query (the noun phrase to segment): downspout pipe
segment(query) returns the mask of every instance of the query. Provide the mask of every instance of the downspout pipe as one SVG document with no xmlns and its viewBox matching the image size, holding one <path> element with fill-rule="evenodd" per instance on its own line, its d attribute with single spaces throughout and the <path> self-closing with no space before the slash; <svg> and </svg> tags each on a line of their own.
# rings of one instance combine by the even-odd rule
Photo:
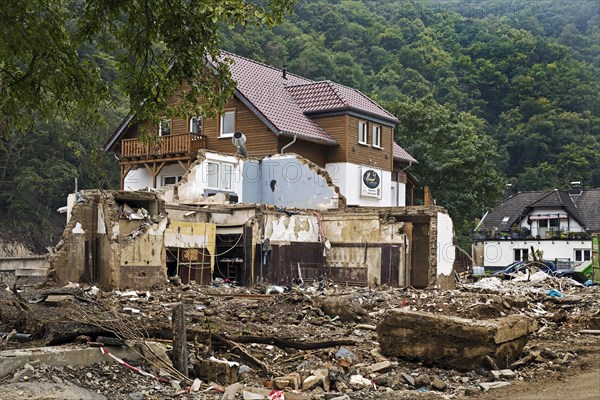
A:
<svg viewBox="0 0 600 400">
<path fill-rule="evenodd" d="M 284 151 L 295 143 L 297 139 L 297 134 L 294 134 L 293 140 L 289 143 L 280 149 L 280 154 L 284 154 Z"/>
</svg>

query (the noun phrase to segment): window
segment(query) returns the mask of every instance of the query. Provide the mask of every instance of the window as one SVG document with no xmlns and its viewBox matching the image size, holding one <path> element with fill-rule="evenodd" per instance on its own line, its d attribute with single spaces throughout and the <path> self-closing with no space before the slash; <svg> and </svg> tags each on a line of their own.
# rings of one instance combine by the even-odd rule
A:
<svg viewBox="0 0 600 400">
<path fill-rule="evenodd" d="M 527 261 L 528 259 L 528 249 L 514 249 L 514 261 Z"/>
<path fill-rule="evenodd" d="M 158 132 L 159 136 L 167 136 L 171 134 L 171 120 L 169 119 L 162 119 L 159 123 L 159 130 Z"/>
<path fill-rule="evenodd" d="M 200 116 L 196 116 L 198 117 L 194 117 L 190 118 L 189 125 L 189 132 L 197 134 L 202 134 L 202 117 Z"/>
<path fill-rule="evenodd" d="M 231 191 L 233 187 L 232 183 L 233 181 L 233 165 L 225 163 L 211 162 L 207 162 L 207 187 L 211 189 L 221 190 L 226 191 Z"/>
<path fill-rule="evenodd" d="M 180 176 L 164 176 L 163 179 L 163 186 L 168 185 L 172 185 L 180 181 L 182 177 L 182 176 L 178 175 Z"/>
<path fill-rule="evenodd" d="M 372 128 L 372 142 L 374 147 L 381 148 L 381 126 L 375 124 Z"/>
<path fill-rule="evenodd" d="M 591 251 L 589 250 L 577 249 L 574 251 L 575 255 L 575 261 L 580 261 L 578 262 L 585 261 L 590 261 L 591 259 Z"/>
<path fill-rule="evenodd" d="M 226 111 L 221 115 L 220 124 L 220 137 L 232 137 L 235 130 L 235 111 Z"/>
<path fill-rule="evenodd" d="M 358 143 L 367 145 L 368 143 L 368 136 L 367 123 L 362 121 L 359 121 L 358 128 L 359 129 L 358 136 Z"/>
<path fill-rule="evenodd" d="M 554 231 L 559 230 L 560 226 L 560 220 L 556 218 L 552 218 L 554 219 L 540 219 L 539 222 L 539 227 L 542 228 L 549 228 Z"/>
</svg>

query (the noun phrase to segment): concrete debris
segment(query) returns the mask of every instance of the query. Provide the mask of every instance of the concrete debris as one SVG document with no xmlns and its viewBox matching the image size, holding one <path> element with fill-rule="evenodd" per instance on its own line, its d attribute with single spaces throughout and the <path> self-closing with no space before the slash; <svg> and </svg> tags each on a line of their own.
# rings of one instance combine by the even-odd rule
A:
<svg viewBox="0 0 600 400">
<path fill-rule="evenodd" d="M 491 389 L 501 388 L 502 387 L 511 385 L 510 382 L 483 382 L 479 384 L 484 391 L 487 391 Z"/>
<path fill-rule="evenodd" d="M 473 369 L 484 365 L 484 359 L 487 355 L 497 362 L 512 362 L 518 359 L 529 337 L 537 328 L 536 321 L 528 317 L 514 315 L 504 318 L 489 320 L 475 320 L 401 309 L 393 309 L 388 311 L 383 321 L 378 327 L 378 338 L 385 355 L 405 358 L 413 360 L 420 360 L 431 365 L 436 365 L 463 370 Z"/>
<path fill-rule="evenodd" d="M 287 400 L 330 399 L 343 400 L 401 398 L 464 398 L 519 382 L 557 381 L 591 365 L 592 349 L 600 347 L 600 336 L 584 332 L 600 330 L 600 287 L 560 286 L 564 299 L 546 295 L 556 281 L 528 285 L 524 282 L 501 281 L 502 286 L 484 289 L 467 285 L 452 291 L 371 287 L 349 287 L 324 280 L 292 287 L 280 294 L 264 294 L 269 284 L 248 288 L 225 283 L 206 286 L 191 282 L 177 286 L 168 284 L 142 291 L 135 290 L 95 292 L 91 286 L 45 289 L 22 287 L 19 295 L 30 311 L 18 308 L 13 291 L 0 291 L 0 331 L 30 335 L 46 347 L 32 347 L 32 342 L 0 341 L 0 398 L 36 398 L 31 385 L 56 385 L 57 398 L 70 398 L 67 389 L 90 391 L 78 398 L 114 398 L 154 400 L 167 398 L 250 399 L 283 398 Z M 180 302 L 184 307 L 189 366 L 187 379 L 172 369 L 171 317 L 173 308 Z M 104 347 L 134 369 L 118 363 L 94 346 Z M 45 303 L 50 296 L 65 296 L 52 307 Z M 124 313 L 124 309 L 136 309 L 140 313 Z M 316 343 L 325 343 L 325 347 L 311 347 Z"/>
</svg>

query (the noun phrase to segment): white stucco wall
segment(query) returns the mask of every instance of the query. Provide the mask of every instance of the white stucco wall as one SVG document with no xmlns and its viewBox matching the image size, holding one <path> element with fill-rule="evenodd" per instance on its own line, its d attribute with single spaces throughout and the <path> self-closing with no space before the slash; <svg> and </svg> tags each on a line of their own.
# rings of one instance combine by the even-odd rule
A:
<svg viewBox="0 0 600 400">
<path fill-rule="evenodd" d="M 484 259 L 483 266 L 497 267 L 506 266 L 515 261 L 514 254 L 514 249 L 527 249 L 531 252 L 530 248 L 533 246 L 534 250 L 543 250 L 543 259 L 550 260 L 561 258 L 575 260 L 575 250 L 591 250 L 591 240 L 531 240 L 519 241 L 507 239 L 499 240 L 487 241 L 483 243 Z"/>
<path fill-rule="evenodd" d="M 455 253 L 453 223 L 449 215 L 445 213 L 437 213 L 437 275 L 451 276 L 453 269 L 453 265 L 455 258 Z"/>
<path fill-rule="evenodd" d="M 178 164 L 173 164 L 165 166 L 162 170 L 160 174 L 157 177 L 157 187 L 155 188 L 159 188 L 163 187 L 163 178 L 167 176 L 182 176 L 186 173 L 185 172 L 182 167 Z"/>
<path fill-rule="evenodd" d="M 126 176 L 124 180 L 124 190 L 132 190 L 130 191 L 146 188 L 151 188 L 153 183 L 153 178 L 151 173 L 144 167 L 142 166 L 138 168 L 130 171 Z"/>
<path fill-rule="evenodd" d="M 393 200 L 391 187 L 392 183 L 390 171 L 382 171 L 381 182 L 382 194 L 381 199 L 370 197 L 365 197 L 361 196 L 361 182 L 362 176 L 361 169 L 361 165 L 350 163 L 327 163 L 326 168 L 334 184 L 338 186 L 342 194 L 346 197 L 347 205 L 369 206 L 378 207 L 387 207 L 395 205 L 395 197 Z M 375 166 L 373 168 L 379 168 Z"/>
<path fill-rule="evenodd" d="M 226 163 L 233 166 L 232 174 L 231 178 L 232 182 L 232 188 L 227 192 L 232 192 L 240 196 L 242 191 L 242 184 L 241 171 L 243 162 L 233 156 L 224 155 L 213 153 L 205 153 L 206 159 L 189 170 L 186 182 L 181 182 L 178 188 L 179 202 L 192 202 L 201 200 L 208 186 L 208 162 Z"/>
<path fill-rule="evenodd" d="M 393 206 L 406 206 L 406 184 L 399 182 L 392 182 L 391 187 L 392 188 L 391 193 L 391 200 Z M 398 190 L 400 192 L 397 194 Z"/>
</svg>

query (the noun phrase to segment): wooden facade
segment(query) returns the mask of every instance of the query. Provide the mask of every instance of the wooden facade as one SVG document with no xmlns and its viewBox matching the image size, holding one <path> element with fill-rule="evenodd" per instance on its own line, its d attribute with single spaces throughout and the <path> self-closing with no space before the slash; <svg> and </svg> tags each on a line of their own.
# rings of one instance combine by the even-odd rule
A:
<svg viewBox="0 0 600 400">
<path fill-rule="evenodd" d="M 148 123 L 142 130 L 137 124 L 128 127 L 120 142 L 121 156 L 121 185 L 128 172 L 136 168 L 145 167 L 154 178 L 154 187 L 156 187 L 156 178 L 166 165 L 178 163 L 185 172 L 196 158 L 199 149 L 207 149 L 212 151 L 232 154 L 237 151 L 231 140 L 231 136 L 221 136 L 221 117 L 203 119 L 201 133 L 190 133 L 190 119 L 172 117 L 170 135 L 158 136 L 159 127 Z M 339 143 L 333 146 L 304 141 L 300 136 L 289 148 L 285 152 L 298 154 L 323 167 L 330 163 L 349 163 L 374 166 L 385 171 L 393 171 L 393 127 L 345 113 L 335 115 L 321 116 L 314 115 L 312 119 L 328 134 Z M 249 156 L 259 158 L 279 153 L 283 148 L 294 140 L 289 136 L 275 135 L 258 116 L 237 98 L 232 98 L 226 106 L 225 112 L 235 112 L 234 130 L 242 132 L 247 138 L 246 146 Z M 358 143 L 358 130 L 359 120 L 368 124 L 368 144 Z M 373 146 L 372 128 L 375 124 L 381 126 L 381 148 Z M 141 139 L 142 132 L 149 133 L 147 139 Z"/>
<path fill-rule="evenodd" d="M 380 168 L 385 171 L 392 171 L 393 161 L 393 129 L 389 126 L 384 125 L 366 119 L 362 119 L 354 116 L 349 116 L 349 120 L 347 132 L 347 136 L 348 150 L 345 162 L 363 165 L 370 165 Z M 375 124 L 381 126 L 381 148 L 373 146 L 372 137 L 372 128 Z M 359 122 L 367 122 L 368 144 L 363 144 L 359 143 Z"/>
</svg>

